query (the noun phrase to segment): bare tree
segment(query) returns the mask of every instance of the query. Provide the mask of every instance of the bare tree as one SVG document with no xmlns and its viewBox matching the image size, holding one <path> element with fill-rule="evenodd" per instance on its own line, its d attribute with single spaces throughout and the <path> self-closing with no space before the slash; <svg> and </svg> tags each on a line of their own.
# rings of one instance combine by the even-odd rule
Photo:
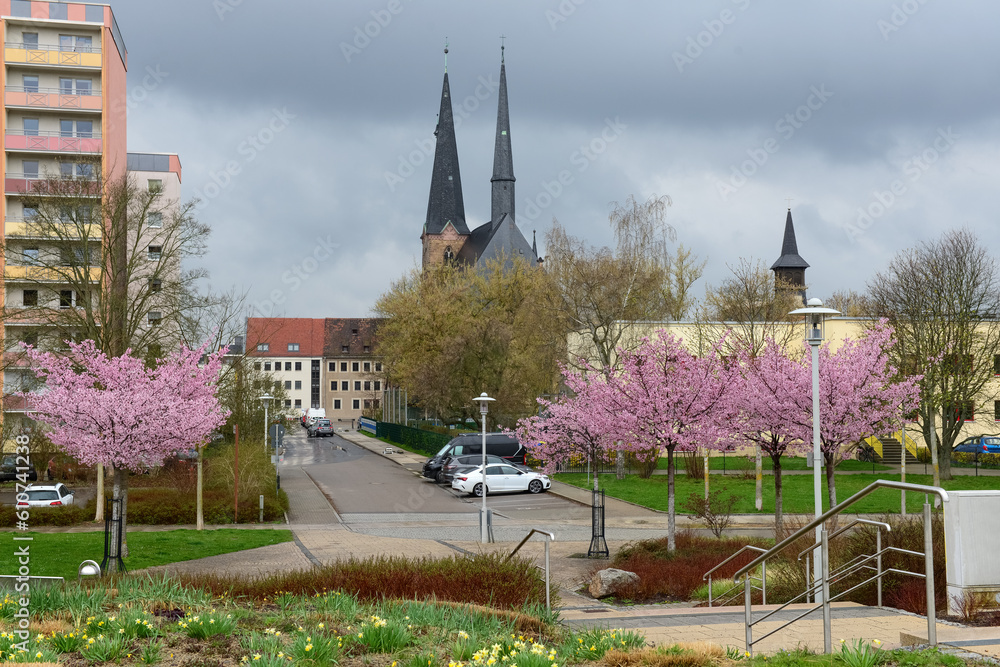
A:
<svg viewBox="0 0 1000 667">
<path fill-rule="evenodd" d="M 857 318 L 865 317 L 871 312 L 871 307 L 868 301 L 868 296 L 857 292 L 853 290 L 838 290 L 831 295 L 824 303 L 826 307 L 835 309 L 841 312 L 842 316 Z"/>
<path fill-rule="evenodd" d="M 1000 281 L 997 261 L 969 229 L 947 231 L 939 238 L 899 252 L 886 269 L 875 276 L 868 284 L 869 307 L 872 317 L 886 318 L 895 331 L 897 343 L 892 350 L 894 365 L 906 374 L 922 374 L 920 407 L 916 416 L 932 454 L 935 484 L 951 478 L 951 452 L 965 422 L 974 411 L 975 403 L 994 399 L 995 357 L 1000 351 Z M 940 433 L 937 428 L 937 416 L 941 415 Z"/>
<path fill-rule="evenodd" d="M 736 266 L 729 266 L 732 275 L 724 280 L 718 287 L 707 289 L 704 305 L 698 312 L 697 322 L 698 334 L 703 344 L 711 345 L 718 341 L 728 332 L 726 339 L 727 353 L 743 347 L 754 356 L 759 355 L 770 338 L 785 348 L 799 335 L 799 331 L 790 325 L 789 312 L 801 306 L 800 287 L 783 283 L 759 260 L 741 258 Z"/>
</svg>

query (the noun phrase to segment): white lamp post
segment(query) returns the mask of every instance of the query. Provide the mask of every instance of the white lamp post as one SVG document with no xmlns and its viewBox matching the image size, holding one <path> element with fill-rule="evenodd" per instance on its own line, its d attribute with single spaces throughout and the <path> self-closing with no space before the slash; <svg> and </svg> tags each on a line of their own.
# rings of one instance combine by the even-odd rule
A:
<svg viewBox="0 0 1000 667">
<path fill-rule="evenodd" d="M 259 397 L 259 401 L 260 400 L 264 402 L 265 415 L 264 430 L 264 438 L 265 450 L 268 451 L 268 411 L 269 403 L 274 397 L 268 394 L 266 394 Z"/>
<path fill-rule="evenodd" d="M 489 403 L 495 400 L 484 392 L 478 397 L 472 400 L 479 402 L 482 425 L 482 494 L 481 523 L 481 542 L 486 544 L 489 540 L 487 521 L 487 515 L 486 498 L 487 494 L 486 473 L 486 423 Z"/>
<path fill-rule="evenodd" d="M 819 348 L 823 341 L 825 320 L 828 315 L 840 315 L 838 310 L 823 307 L 821 299 L 814 298 L 807 301 L 806 307 L 791 311 L 789 315 L 803 315 L 805 322 L 805 338 L 811 349 L 812 384 L 813 449 L 814 494 L 815 515 L 818 519 L 822 513 L 822 482 L 821 471 L 823 460 L 820 438 L 819 354 Z M 822 560 L 814 554 L 813 559 L 814 582 L 819 582 L 822 577 Z M 816 528 L 816 544 L 820 544 L 822 527 L 819 524 Z M 822 593 L 818 591 L 815 597 L 817 602 L 822 602 Z"/>
</svg>

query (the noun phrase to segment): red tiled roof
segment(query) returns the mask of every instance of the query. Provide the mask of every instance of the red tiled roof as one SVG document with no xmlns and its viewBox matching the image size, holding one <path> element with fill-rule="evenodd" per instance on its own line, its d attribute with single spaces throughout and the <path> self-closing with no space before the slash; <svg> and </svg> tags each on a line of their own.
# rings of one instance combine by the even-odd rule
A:
<svg viewBox="0 0 1000 667">
<path fill-rule="evenodd" d="M 325 356 L 330 357 L 340 356 L 347 354 L 354 356 L 359 355 L 371 355 L 374 351 L 378 325 L 382 322 L 382 318 L 326 318 L 325 323 Z"/>
<path fill-rule="evenodd" d="M 322 357 L 324 352 L 324 319 L 308 318 L 249 318 L 247 324 L 247 350 L 249 356 L 270 357 Z M 257 346 L 263 343 L 269 344 L 269 351 L 258 351 Z M 288 351 L 288 344 L 298 344 L 298 351 Z"/>
</svg>

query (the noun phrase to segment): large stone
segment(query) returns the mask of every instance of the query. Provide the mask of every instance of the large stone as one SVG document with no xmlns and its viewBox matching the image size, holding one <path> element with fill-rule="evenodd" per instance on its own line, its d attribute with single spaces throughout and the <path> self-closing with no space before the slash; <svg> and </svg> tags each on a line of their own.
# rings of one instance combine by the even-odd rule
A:
<svg viewBox="0 0 1000 667">
<path fill-rule="evenodd" d="M 609 596 L 613 594 L 621 587 L 639 581 L 639 577 L 636 573 L 613 568 L 606 568 L 595 573 L 589 586 L 589 592 L 593 598 L 601 598 Z"/>
</svg>

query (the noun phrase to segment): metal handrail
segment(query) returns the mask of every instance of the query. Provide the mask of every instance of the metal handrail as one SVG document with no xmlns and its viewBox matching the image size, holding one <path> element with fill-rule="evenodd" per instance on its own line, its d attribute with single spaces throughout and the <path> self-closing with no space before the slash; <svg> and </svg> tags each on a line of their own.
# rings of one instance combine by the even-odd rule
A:
<svg viewBox="0 0 1000 667">
<path fill-rule="evenodd" d="M 745 546 L 715 566 L 703 575 L 703 581 L 707 579 L 708 585 L 708 604 L 711 608 L 713 601 L 712 594 L 712 573 L 731 561 L 744 552 L 750 550 L 762 553 L 766 553 L 766 549 L 750 545 Z M 762 598 L 763 604 L 766 604 L 766 564 L 762 564 L 761 583 Z M 719 599 L 728 600 L 727 596 L 738 586 L 735 585 L 719 596 Z M 734 578 L 734 585 L 740 583 Z"/>
<path fill-rule="evenodd" d="M 71 47 L 59 45 L 53 45 L 18 42 L 5 42 L 5 48 L 21 49 L 32 51 L 55 51 L 67 53 L 101 53 L 100 46 L 79 46 L 75 45 Z"/>
<path fill-rule="evenodd" d="M 532 529 L 511 552 L 506 558 L 505 562 L 510 560 L 527 541 L 536 533 L 546 536 L 548 538 L 545 542 L 545 584 L 546 606 L 548 612 L 551 613 L 550 592 L 550 543 L 555 540 L 554 534 L 549 532 L 537 529 Z"/>
<path fill-rule="evenodd" d="M 13 129 L 6 129 L 5 134 L 12 136 L 29 136 L 48 137 L 74 139 L 90 138 L 101 139 L 101 132 L 95 130 L 89 131 L 78 131 L 66 132 L 59 130 L 35 130 Z"/>
<path fill-rule="evenodd" d="M 877 480 L 846 500 L 831 508 L 734 573 L 734 579 L 748 572 L 783 550 L 848 507 L 880 488 L 892 488 L 939 496 L 943 504 L 949 500 L 948 492 L 943 488 L 888 480 Z M 822 526 L 820 552 L 823 576 L 814 588 L 822 588 L 822 603 L 755 640 L 752 637 L 752 626 L 764 619 L 753 620 L 751 612 L 751 588 L 749 576 L 744 577 L 744 592 L 746 651 L 752 656 L 752 645 L 821 607 L 823 611 L 824 647 L 828 655 L 832 650 L 830 605 L 829 538 L 826 529 Z M 925 582 L 927 598 L 928 643 L 936 646 L 936 613 L 934 601 L 933 549 L 931 529 L 931 511 L 929 503 L 925 501 L 923 510 L 924 520 L 924 538 Z M 880 558 L 882 550 L 878 547 L 876 556 Z M 877 540 L 882 535 L 878 531 Z"/>
<path fill-rule="evenodd" d="M 33 86 L 18 86 L 8 85 L 4 87 L 6 92 L 40 93 L 43 94 L 56 94 L 66 96 L 101 96 L 101 90 L 97 89 L 92 89 L 85 91 L 78 91 L 74 89 Z"/>
<path fill-rule="evenodd" d="M 891 525 L 887 523 L 883 522 L 865 519 L 855 519 L 832 534 L 827 538 L 831 540 L 858 524 L 874 525 L 884 528 L 891 533 Z M 815 543 L 798 554 L 797 560 L 801 560 L 803 555 L 821 546 L 819 543 Z"/>
</svg>

